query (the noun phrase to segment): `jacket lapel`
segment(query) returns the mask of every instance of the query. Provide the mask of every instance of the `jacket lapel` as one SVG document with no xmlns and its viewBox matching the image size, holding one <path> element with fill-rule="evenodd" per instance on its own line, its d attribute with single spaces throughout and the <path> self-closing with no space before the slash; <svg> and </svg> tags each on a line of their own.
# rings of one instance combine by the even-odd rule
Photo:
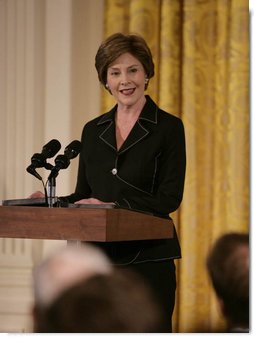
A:
<svg viewBox="0 0 254 338">
<path fill-rule="evenodd" d="M 156 104 L 153 102 L 149 96 L 146 96 L 147 101 L 142 111 L 138 120 L 120 149 L 119 149 L 118 153 L 121 154 L 132 147 L 139 142 L 145 137 L 149 134 L 149 129 L 145 127 L 142 123 L 142 121 L 147 121 L 153 124 L 157 124 L 157 112 L 158 108 Z M 101 134 L 99 135 L 100 139 L 112 148 L 117 151 L 115 131 L 115 124 L 114 119 L 117 106 L 115 106 L 112 110 L 102 116 L 97 125 L 101 125 L 105 124 L 105 128 Z"/>
<path fill-rule="evenodd" d="M 146 128 L 144 128 L 138 120 L 132 129 L 126 140 L 124 142 L 119 150 L 119 154 L 121 154 L 127 150 L 132 147 L 137 143 L 141 141 L 149 132 Z"/>
<path fill-rule="evenodd" d="M 100 139 L 112 148 L 117 151 L 116 141 L 115 132 L 115 127 L 114 118 L 117 105 L 112 110 L 102 116 L 97 125 L 104 125 L 105 129 L 103 131 L 99 136 Z"/>
</svg>

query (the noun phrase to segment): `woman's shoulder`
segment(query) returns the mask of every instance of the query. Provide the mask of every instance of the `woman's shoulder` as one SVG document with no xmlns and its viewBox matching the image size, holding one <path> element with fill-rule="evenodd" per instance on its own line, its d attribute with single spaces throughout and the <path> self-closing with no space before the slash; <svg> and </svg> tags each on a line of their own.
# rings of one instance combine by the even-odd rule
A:
<svg viewBox="0 0 254 338">
<path fill-rule="evenodd" d="M 170 121 L 177 123 L 181 122 L 182 121 L 180 117 L 175 114 L 174 114 L 170 112 L 168 112 L 160 108 L 158 110 L 158 116 L 162 119 Z"/>
<path fill-rule="evenodd" d="M 105 123 L 110 122 L 114 120 L 114 116 L 115 108 L 113 108 L 113 109 L 107 112 L 100 115 L 89 121 L 85 124 L 85 128 L 86 126 L 88 127 L 101 125 Z"/>
<path fill-rule="evenodd" d="M 84 126 L 84 129 L 88 129 L 93 128 L 101 124 L 102 123 L 107 121 L 107 116 L 108 118 L 109 113 L 104 113 L 100 115 L 87 122 Z"/>
<path fill-rule="evenodd" d="M 183 135 L 184 138 L 184 125 L 182 119 L 179 117 L 160 108 L 158 108 L 157 121 L 157 127 L 168 136 L 173 135 Z"/>
<path fill-rule="evenodd" d="M 158 108 L 157 123 L 158 126 L 163 130 L 168 130 L 182 131 L 184 128 L 183 123 L 181 118 L 175 115 L 160 108 Z"/>
<path fill-rule="evenodd" d="M 110 111 L 102 114 L 92 119 L 85 124 L 83 128 L 82 134 L 82 138 L 86 136 L 87 137 L 92 136 L 95 134 L 99 133 L 104 129 L 105 125 L 109 124 L 109 122 L 113 121 L 113 116 L 112 111 Z"/>
<path fill-rule="evenodd" d="M 152 100 L 150 96 L 146 95 L 147 101 L 147 107 L 150 112 L 152 111 L 156 114 L 154 114 L 154 119 L 156 119 L 158 121 L 162 121 L 166 123 L 168 122 L 168 123 L 182 124 L 182 121 L 180 117 L 173 113 L 165 110 L 163 107 L 159 106 Z"/>
</svg>

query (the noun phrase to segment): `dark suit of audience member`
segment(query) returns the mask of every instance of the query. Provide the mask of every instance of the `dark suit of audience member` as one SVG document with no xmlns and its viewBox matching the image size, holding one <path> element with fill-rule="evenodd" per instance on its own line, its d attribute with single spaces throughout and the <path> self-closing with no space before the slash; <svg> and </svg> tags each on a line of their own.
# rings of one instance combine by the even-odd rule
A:
<svg viewBox="0 0 254 338">
<path fill-rule="evenodd" d="M 97 275 L 79 282 L 63 292 L 44 312 L 37 324 L 37 333 L 134 333 L 165 332 L 168 328 L 168 323 L 162 323 L 162 311 L 158 306 L 152 293 L 143 280 L 135 273 L 127 270 L 121 271 L 116 270 L 109 275 Z"/>
<path fill-rule="evenodd" d="M 207 258 L 207 268 L 222 312 L 226 320 L 228 327 L 228 332 L 249 332 L 249 235 L 242 233 L 228 233 L 220 237 L 213 246 Z"/>
</svg>

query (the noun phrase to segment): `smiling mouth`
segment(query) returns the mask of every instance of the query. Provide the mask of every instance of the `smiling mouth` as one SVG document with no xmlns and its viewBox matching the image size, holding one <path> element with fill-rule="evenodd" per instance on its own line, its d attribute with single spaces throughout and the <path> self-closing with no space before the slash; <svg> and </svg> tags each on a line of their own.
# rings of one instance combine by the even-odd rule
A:
<svg viewBox="0 0 254 338">
<path fill-rule="evenodd" d="M 131 88 L 127 89 L 123 89 L 119 91 L 124 95 L 128 95 L 126 96 L 131 95 L 134 93 L 135 89 L 136 88 Z"/>
</svg>

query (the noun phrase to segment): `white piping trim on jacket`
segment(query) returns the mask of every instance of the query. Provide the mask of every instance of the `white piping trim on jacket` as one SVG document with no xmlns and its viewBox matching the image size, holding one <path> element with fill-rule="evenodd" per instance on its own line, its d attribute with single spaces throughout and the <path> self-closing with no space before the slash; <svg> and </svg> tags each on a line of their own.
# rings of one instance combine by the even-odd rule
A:
<svg viewBox="0 0 254 338">
<path fill-rule="evenodd" d="M 149 131 L 141 125 L 139 121 L 137 121 L 137 122 L 142 129 L 147 133 L 144 135 L 135 142 L 133 143 L 122 151 L 120 150 L 118 153 L 119 155 L 123 153 L 133 146 L 139 142 L 145 137 L 149 134 Z"/>
<path fill-rule="evenodd" d="M 155 158 L 155 167 L 153 176 L 152 181 L 151 188 L 151 192 L 148 192 L 141 189 L 129 183 L 123 179 L 117 174 L 116 175 L 117 178 L 128 185 L 134 188 L 151 196 L 152 196 L 152 192 L 154 187 L 155 180 L 157 169 L 157 164 L 158 158 L 161 154 L 160 152 Z M 115 166 L 117 169 L 117 162 L 118 156 L 115 162 Z"/>
<path fill-rule="evenodd" d="M 110 128 L 113 122 L 112 120 L 111 122 L 108 126 L 99 136 L 99 138 L 113 149 L 116 150 L 116 148 L 109 143 L 102 137 L 105 132 Z"/>
<path fill-rule="evenodd" d="M 176 256 L 164 258 L 154 259 L 149 259 L 142 261 L 135 262 L 135 261 L 140 254 L 141 253 L 141 249 L 136 256 L 131 261 L 124 263 L 113 263 L 113 265 L 122 265 L 137 264 L 151 262 L 157 262 L 170 260 L 179 259 L 182 257 L 180 256 Z"/>
<path fill-rule="evenodd" d="M 124 263 L 113 263 L 113 265 L 128 265 L 134 263 L 134 262 L 137 258 L 139 255 L 141 251 L 141 249 L 132 260 L 128 262 Z"/>
<path fill-rule="evenodd" d="M 140 120 L 145 120 L 154 124 L 157 124 L 158 120 L 157 122 L 158 112 L 158 106 L 156 106 L 155 116 L 155 120 L 154 120 L 140 116 L 139 119 Z"/>
<path fill-rule="evenodd" d="M 147 195 L 152 196 L 152 194 L 141 189 L 129 183 L 123 179 L 117 174 L 116 173 L 116 177 L 123 182 L 128 185 L 136 189 L 137 190 L 147 194 Z"/>
<path fill-rule="evenodd" d="M 149 262 L 156 262 L 166 260 L 170 260 L 179 259 L 182 257 L 180 256 L 174 256 L 172 257 L 163 258 L 155 259 L 150 259 L 142 261 L 134 262 L 134 264 L 144 263 Z"/>
<path fill-rule="evenodd" d="M 130 204 L 128 200 L 124 198 L 123 199 L 126 203 L 130 209 L 132 209 Z"/>
<path fill-rule="evenodd" d="M 161 151 L 155 158 L 155 166 L 152 182 L 151 193 L 152 195 L 154 187 L 155 179 L 157 171 L 158 158 L 161 154 Z"/>
</svg>

